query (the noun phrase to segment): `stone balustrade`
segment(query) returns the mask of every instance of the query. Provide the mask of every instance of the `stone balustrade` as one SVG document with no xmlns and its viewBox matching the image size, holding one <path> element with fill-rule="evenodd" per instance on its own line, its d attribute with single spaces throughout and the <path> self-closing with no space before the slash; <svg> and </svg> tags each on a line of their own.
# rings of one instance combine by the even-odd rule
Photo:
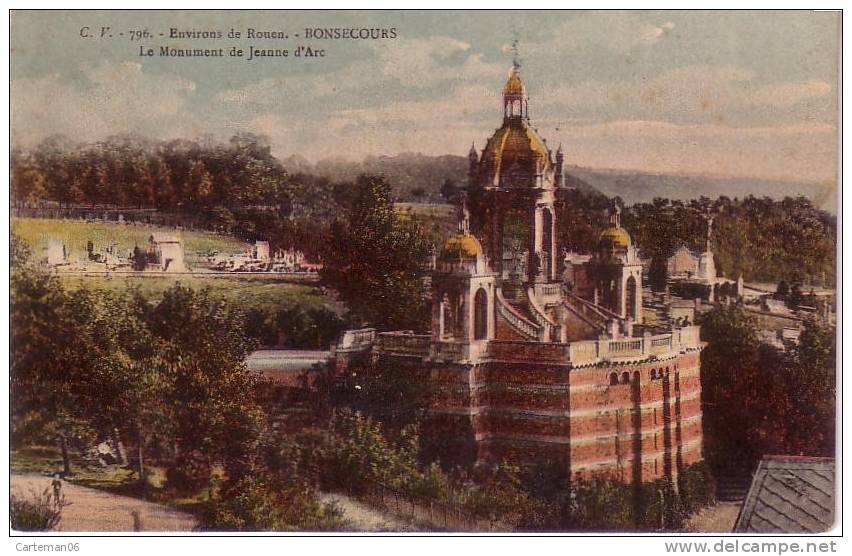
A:
<svg viewBox="0 0 852 556">
<path fill-rule="evenodd" d="M 422 356 L 429 355 L 431 340 L 431 335 L 420 335 L 396 332 L 378 333 L 376 345 L 381 352 L 392 354 Z"/>
</svg>

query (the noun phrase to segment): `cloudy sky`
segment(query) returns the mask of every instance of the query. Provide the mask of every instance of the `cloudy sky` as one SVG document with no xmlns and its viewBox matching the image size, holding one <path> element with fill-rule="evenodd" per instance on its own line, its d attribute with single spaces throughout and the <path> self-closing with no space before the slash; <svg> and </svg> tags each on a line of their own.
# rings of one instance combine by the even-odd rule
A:
<svg viewBox="0 0 852 556">
<path fill-rule="evenodd" d="M 838 15 L 834 13 L 718 11 L 544 12 L 14 12 L 11 18 L 12 145 L 30 146 L 55 133 L 91 142 L 115 133 L 132 132 L 156 138 L 212 136 L 223 139 L 244 130 L 267 136 L 277 155 L 299 154 L 312 160 L 405 152 L 465 155 L 472 141 L 480 148 L 501 120 L 499 95 L 512 60 L 507 45 L 517 37 L 533 123 L 552 146 L 562 142 L 569 163 L 588 167 L 834 182 L 837 170 Z M 228 48 L 232 45 L 292 49 L 301 43 L 326 49 L 323 59 L 182 59 L 138 56 L 139 46 Z M 288 32 L 288 40 L 169 40 L 158 35 L 171 29 L 256 29 Z M 399 36 L 392 40 L 303 40 L 305 27 L 396 27 Z M 110 26 L 113 39 L 81 38 L 84 25 L 97 35 L 101 26 Z M 128 31 L 147 27 L 155 36 L 140 43 L 128 40 Z"/>
</svg>

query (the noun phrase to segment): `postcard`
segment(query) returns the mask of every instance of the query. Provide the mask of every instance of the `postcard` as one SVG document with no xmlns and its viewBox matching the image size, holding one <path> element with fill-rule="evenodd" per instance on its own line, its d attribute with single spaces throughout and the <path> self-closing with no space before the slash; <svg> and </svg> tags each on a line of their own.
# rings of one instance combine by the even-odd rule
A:
<svg viewBox="0 0 852 556">
<path fill-rule="evenodd" d="M 10 14 L 10 534 L 394 533 L 399 534 L 547 533 L 807 535 L 837 530 L 837 492 L 839 116 L 841 13 L 820 11 L 485 11 L 13 10 Z"/>
</svg>

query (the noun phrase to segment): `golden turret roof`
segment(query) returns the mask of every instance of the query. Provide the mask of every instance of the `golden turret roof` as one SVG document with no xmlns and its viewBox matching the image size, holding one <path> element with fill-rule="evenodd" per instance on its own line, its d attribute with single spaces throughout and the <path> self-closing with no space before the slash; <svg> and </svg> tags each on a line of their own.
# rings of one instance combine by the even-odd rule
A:
<svg viewBox="0 0 852 556">
<path fill-rule="evenodd" d="M 473 235 L 467 234 L 456 234 L 448 238 L 443 247 L 439 255 L 439 260 L 448 261 L 464 259 L 476 259 L 482 252 L 482 248 L 480 243 Z"/>
<path fill-rule="evenodd" d="M 526 90 L 524 85 L 517 70 L 517 66 L 513 66 L 503 91 L 503 95 L 519 95 L 526 96 Z"/>
<path fill-rule="evenodd" d="M 632 240 L 628 232 L 624 228 L 611 226 L 602 231 L 599 237 L 599 246 L 606 247 L 628 248 L 632 244 Z"/>
</svg>

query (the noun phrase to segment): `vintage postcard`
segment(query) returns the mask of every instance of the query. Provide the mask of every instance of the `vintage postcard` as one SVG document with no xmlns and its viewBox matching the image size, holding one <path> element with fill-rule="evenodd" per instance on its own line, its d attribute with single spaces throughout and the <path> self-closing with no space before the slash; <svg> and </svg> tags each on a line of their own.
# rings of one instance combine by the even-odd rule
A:
<svg viewBox="0 0 852 556">
<path fill-rule="evenodd" d="M 828 11 L 83 11 L 12 10 L 10 14 L 10 534 L 135 532 L 167 534 L 250 533 L 566 533 L 774 535 L 839 531 L 837 331 L 841 13 Z"/>
</svg>

